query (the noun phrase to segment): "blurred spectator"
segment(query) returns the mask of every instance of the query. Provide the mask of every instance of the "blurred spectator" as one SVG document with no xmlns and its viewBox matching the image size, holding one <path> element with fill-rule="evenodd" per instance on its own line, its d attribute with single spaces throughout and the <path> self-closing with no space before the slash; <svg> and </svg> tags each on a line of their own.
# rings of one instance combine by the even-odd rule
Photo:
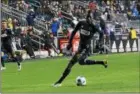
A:
<svg viewBox="0 0 140 94">
<path fill-rule="evenodd" d="M 8 28 L 12 30 L 13 30 L 13 21 L 10 17 L 8 20 L 8 24 L 7 22 L 8 26 Z"/>
<path fill-rule="evenodd" d="M 15 36 L 19 36 L 21 32 L 21 28 L 20 23 L 17 19 L 13 19 L 13 31 L 15 35 Z"/>
<path fill-rule="evenodd" d="M 133 47 L 134 46 L 132 46 L 134 42 L 135 39 L 136 41 L 137 37 L 137 32 L 132 26 L 130 29 L 129 36 L 130 42 L 131 46 L 130 44 L 131 52 Z"/>
<path fill-rule="evenodd" d="M 132 9 L 132 16 L 137 17 L 139 16 L 139 13 L 136 6 Z"/>
<path fill-rule="evenodd" d="M 27 30 L 27 34 L 30 36 L 32 36 L 33 32 L 33 27 L 31 26 L 29 26 Z"/>
<path fill-rule="evenodd" d="M 105 44 L 109 45 L 110 35 L 110 34 L 112 30 L 112 23 L 111 25 L 110 23 L 106 25 L 106 29 L 105 38 Z"/>
<path fill-rule="evenodd" d="M 27 54 L 31 57 L 29 58 L 35 58 L 35 56 L 32 45 L 31 39 L 27 33 L 28 32 L 24 31 L 21 33 L 21 46 L 25 51 L 26 49 Z"/>
<path fill-rule="evenodd" d="M 101 29 L 105 34 L 106 30 L 106 24 L 103 16 L 102 18 L 101 16 L 100 21 L 100 25 Z"/>
<path fill-rule="evenodd" d="M 121 25 L 117 20 L 115 24 L 115 28 L 116 30 L 114 31 L 117 31 L 117 29 L 123 27 Z"/>
<path fill-rule="evenodd" d="M 9 4 L 19 10 L 26 12 L 27 12 L 27 11 L 29 7 L 29 6 L 24 0 L 20 0 L 18 1 L 12 2 Z"/>
<path fill-rule="evenodd" d="M 28 26 L 34 26 L 34 20 L 36 16 L 34 10 L 32 9 L 31 8 L 28 14 L 26 19 L 28 24 Z"/>
<path fill-rule="evenodd" d="M 44 49 L 48 51 L 48 55 L 51 57 L 52 57 L 51 53 L 51 49 L 53 49 L 52 45 L 56 48 L 54 44 L 54 43 L 53 39 L 54 41 L 53 36 L 52 34 L 44 33 L 46 34 L 42 34 L 41 36 L 44 40 L 44 45 L 45 43 L 44 48 Z"/>
<path fill-rule="evenodd" d="M 130 31 L 130 39 L 136 39 L 137 37 L 137 31 L 133 28 L 131 26 Z"/>
<path fill-rule="evenodd" d="M 8 1 L 10 0 L 1 0 L 2 3 L 6 4 L 10 3 Z"/>
<path fill-rule="evenodd" d="M 139 12 L 140 15 L 140 0 L 137 5 L 137 9 Z"/>
<path fill-rule="evenodd" d="M 110 35 L 110 40 L 113 41 L 116 39 L 115 35 L 115 31 L 113 30 L 111 30 Z"/>
<path fill-rule="evenodd" d="M 55 18 L 54 18 L 52 23 L 51 26 L 51 30 L 54 37 L 57 37 L 58 30 L 60 25 L 60 22 Z"/>
<path fill-rule="evenodd" d="M 130 21 L 132 13 L 131 10 L 128 10 L 127 12 L 127 16 Z"/>
</svg>

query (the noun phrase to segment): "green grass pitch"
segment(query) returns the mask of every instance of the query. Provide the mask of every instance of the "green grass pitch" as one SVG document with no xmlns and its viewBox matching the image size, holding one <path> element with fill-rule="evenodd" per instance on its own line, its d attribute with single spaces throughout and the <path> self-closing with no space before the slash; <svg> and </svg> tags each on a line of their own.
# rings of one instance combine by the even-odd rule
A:
<svg viewBox="0 0 140 94">
<path fill-rule="evenodd" d="M 107 59 L 109 67 L 106 70 L 103 66 L 99 65 L 87 66 L 81 66 L 77 63 L 73 68 L 71 73 L 70 74 L 64 81 L 61 87 L 55 88 L 51 86 L 61 75 L 63 71 L 67 65 L 70 58 L 66 58 L 66 57 L 62 58 L 50 59 L 44 59 L 32 60 L 24 61 L 22 64 L 22 69 L 21 71 L 17 71 L 17 65 L 12 63 L 7 63 L 6 65 L 7 69 L 3 71 L 2 72 L 1 77 L 2 75 L 2 92 L 25 92 L 23 93 L 30 92 L 43 92 L 41 93 L 50 92 L 100 92 L 140 92 L 139 90 L 140 82 L 139 78 L 140 76 L 140 68 L 139 57 L 140 59 L 139 53 L 128 53 L 124 54 L 110 54 Z M 87 81 L 87 85 L 85 86 L 80 87 L 76 86 L 75 82 L 76 76 L 85 76 Z M 99 56 L 94 56 L 88 57 L 91 59 L 101 60 L 106 59 L 106 55 L 97 55 Z"/>
</svg>

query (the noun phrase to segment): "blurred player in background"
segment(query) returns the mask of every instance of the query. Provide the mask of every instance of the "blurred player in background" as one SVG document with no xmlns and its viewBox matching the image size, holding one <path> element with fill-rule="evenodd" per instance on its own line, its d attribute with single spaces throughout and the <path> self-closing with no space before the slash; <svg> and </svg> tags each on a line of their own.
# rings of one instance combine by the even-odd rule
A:
<svg viewBox="0 0 140 94">
<path fill-rule="evenodd" d="M 13 50 L 12 46 L 12 42 L 13 32 L 12 30 L 7 28 L 7 21 L 3 20 L 2 23 L 1 38 L 2 45 L 3 49 L 3 53 L 4 51 L 8 56 L 8 57 L 13 59 L 13 61 L 17 62 L 18 68 L 18 70 L 21 70 L 21 66 L 20 61 L 21 63 L 21 58 L 22 58 L 20 54 L 18 54 L 16 55 Z M 2 61 L 2 66 L 3 64 L 2 70 L 4 66 L 5 68 L 4 63 L 4 61 Z"/>
<path fill-rule="evenodd" d="M 52 57 L 51 53 L 51 49 L 53 49 L 55 53 L 57 53 L 58 56 L 62 56 L 64 55 L 60 53 L 60 52 L 55 45 L 54 41 L 53 37 L 54 38 L 53 34 L 51 33 L 46 33 L 42 35 L 42 36 L 44 40 L 44 45 L 45 43 L 44 48 L 44 49 L 48 51 L 49 56 Z"/>
</svg>

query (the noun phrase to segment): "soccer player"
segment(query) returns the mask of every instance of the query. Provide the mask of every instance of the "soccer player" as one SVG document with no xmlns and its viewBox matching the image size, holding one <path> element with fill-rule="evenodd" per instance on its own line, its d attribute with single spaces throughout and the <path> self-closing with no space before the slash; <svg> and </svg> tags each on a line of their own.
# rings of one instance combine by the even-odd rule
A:
<svg viewBox="0 0 140 94">
<path fill-rule="evenodd" d="M 7 23 L 4 19 L 4 21 L 2 21 L 2 25 L 1 38 L 2 45 L 4 49 L 4 51 L 7 55 L 8 54 L 9 57 L 13 58 L 14 61 L 17 62 L 18 66 L 18 70 L 21 70 L 21 63 L 20 65 L 21 59 L 21 55 L 18 55 L 14 54 L 14 52 L 12 48 L 12 39 L 13 35 L 11 30 L 7 28 Z"/>
<path fill-rule="evenodd" d="M 47 34 L 43 34 L 42 36 L 44 39 L 44 45 L 45 43 L 44 47 L 48 52 L 50 57 L 52 57 L 51 54 L 51 49 L 52 49 L 59 55 L 57 56 L 62 56 L 64 55 L 60 53 L 57 49 L 54 43 L 53 34 L 45 33 Z"/>
<path fill-rule="evenodd" d="M 77 63 L 75 62 L 79 62 L 80 65 L 103 65 L 106 69 L 107 67 L 107 62 L 106 60 L 102 61 L 90 60 L 87 59 L 88 55 L 88 51 L 91 49 L 89 49 L 90 45 L 90 42 L 93 37 L 93 36 L 97 31 L 100 34 L 99 41 L 102 45 L 103 39 L 103 32 L 100 31 L 94 24 L 93 18 L 91 17 L 91 13 L 93 12 L 89 11 L 85 21 L 80 21 L 76 26 L 72 33 L 68 43 L 67 50 L 71 50 L 70 49 L 72 46 L 72 42 L 73 38 L 77 31 L 81 32 L 80 33 L 80 40 L 78 50 L 69 62 L 68 66 L 67 66 L 59 80 L 56 82 L 55 82 L 53 86 L 56 87 L 62 86 L 61 85 L 61 84 L 66 77 L 68 76 L 71 71 L 72 67 Z"/>
</svg>

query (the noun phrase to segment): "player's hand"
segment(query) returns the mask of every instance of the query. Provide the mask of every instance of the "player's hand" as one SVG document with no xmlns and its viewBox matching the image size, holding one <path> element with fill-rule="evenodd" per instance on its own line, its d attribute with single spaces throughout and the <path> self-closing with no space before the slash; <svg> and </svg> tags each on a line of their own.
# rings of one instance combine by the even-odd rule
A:
<svg viewBox="0 0 140 94">
<path fill-rule="evenodd" d="M 70 50 L 72 46 L 72 45 L 73 44 L 69 43 L 66 48 L 68 49 L 66 50 Z"/>
</svg>

